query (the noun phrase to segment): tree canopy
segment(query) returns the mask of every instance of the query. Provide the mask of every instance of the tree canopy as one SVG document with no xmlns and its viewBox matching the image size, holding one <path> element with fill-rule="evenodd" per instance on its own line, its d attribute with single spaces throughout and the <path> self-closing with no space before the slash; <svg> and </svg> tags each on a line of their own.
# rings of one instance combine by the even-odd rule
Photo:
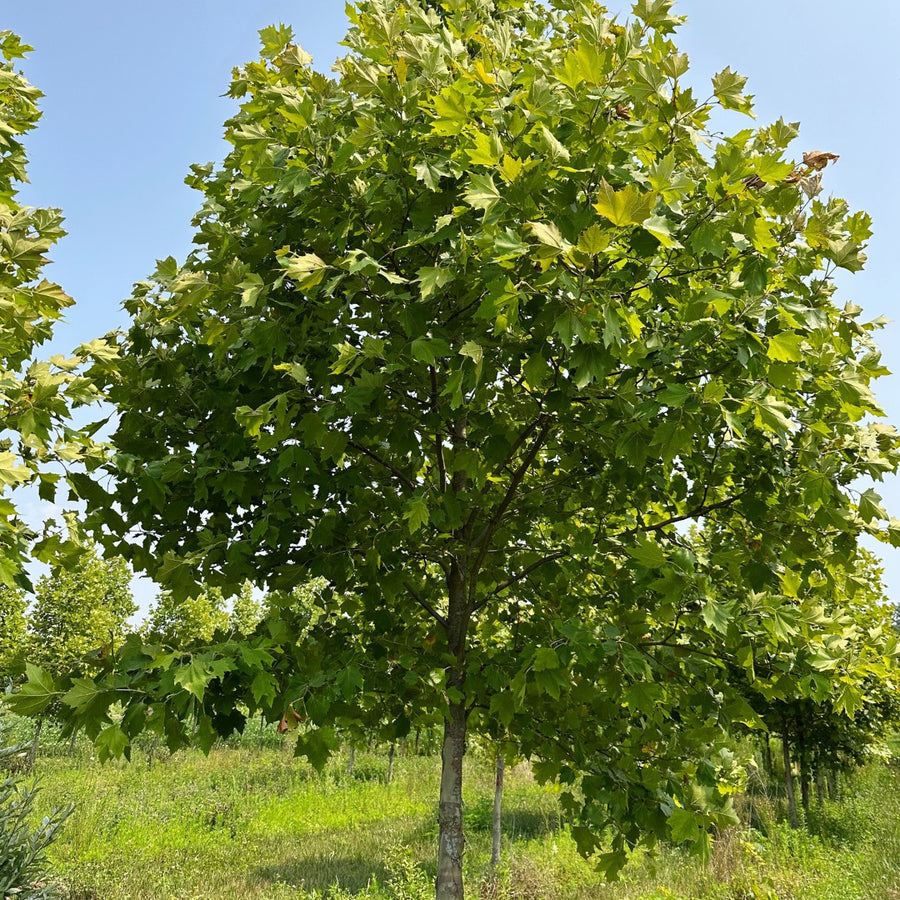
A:
<svg viewBox="0 0 900 900">
<path fill-rule="evenodd" d="M 98 359 L 92 373 L 119 409 L 114 456 L 74 482 L 90 506 L 88 520 L 105 544 L 186 597 L 202 582 L 231 592 L 246 580 L 286 593 L 315 576 L 327 580 L 315 618 L 275 604 L 253 635 L 178 654 L 132 639 L 119 654 L 120 671 L 89 698 L 63 682 L 37 680 L 22 693 L 32 706 L 59 695 L 112 754 L 143 729 L 158 728 L 174 745 L 243 727 L 239 701 L 275 720 L 302 705 L 313 727 L 300 734 L 298 749 L 320 762 L 343 722 L 390 721 L 396 735 L 435 713 L 444 720 L 437 897 L 462 898 L 462 762 L 468 731 L 493 733 L 520 747 L 541 777 L 560 781 L 581 850 L 607 849 L 603 862 L 613 872 L 642 838 L 703 842 L 707 826 L 730 820 L 728 795 L 743 775 L 729 739 L 736 723 L 759 725 L 743 685 L 777 697 L 815 689 L 757 664 L 759 645 L 776 668 L 792 654 L 834 653 L 835 614 L 817 600 L 856 560 L 859 533 L 900 540 L 874 489 L 854 486 L 897 469 L 897 433 L 883 424 L 869 384 L 885 371 L 859 306 L 836 302 L 834 272 L 862 268 L 870 218 L 822 192 L 832 153 L 788 154 L 798 126 L 782 121 L 725 134 L 709 129 L 713 113 L 752 113 L 743 77 L 726 68 L 699 94 L 671 36 L 680 22 L 669 0 L 639 0 L 625 24 L 609 18 L 594 0 L 361 1 L 354 8 L 336 80 L 317 73 L 286 27 L 264 29 L 261 59 L 236 70 L 229 93 L 241 106 L 225 128 L 232 149 L 221 166 L 195 166 L 188 181 L 203 194 L 193 253 L 182 263 L 165 259 L 125 304 L 134 321 L 112 360 Z M 118 699 L 128 707 L 120 724 L 104 710 Z"/>
</svg>

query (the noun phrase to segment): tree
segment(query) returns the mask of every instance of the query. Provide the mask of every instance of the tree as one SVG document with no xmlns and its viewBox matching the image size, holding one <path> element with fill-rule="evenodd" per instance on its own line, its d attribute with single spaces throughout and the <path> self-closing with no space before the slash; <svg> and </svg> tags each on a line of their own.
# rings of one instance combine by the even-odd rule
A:
<svg viewBox="0 0 900 900">
<path fill-rule="evenodd" d="M 156 726 L 175 743 L 243 726 L 238 701 L 275 719 L 309 716 L 297 749 L 320 763 L 347 722 L 390 722 L 399 737 L 422 718 L 439 714 L 443 723 L 437 898 L 462 898 L 462 761 L 469 732 L 504 731 L 543 777 L 562 782 L 580 849 L 591 853 L 609 828 L 604 865 L 613 872 L 639 839 L 704 840 L 708 825 L 729 820 L 728 787 L 741 781 L 728 733 L 748 703 L 722 677 L 746 601 L 766 623 L 778 623 L 781 578 L 820 552 L 849 561 L 862 530 L 900 540 L 872 488 L 857 495 L 849 485 L 897 468 L 897 435 L 882 424 L 868 384 L 885 371 L 857 306 L 835 304 L 834 271 L 860 269 L 870 218 L 820 194 L 828 152 L 785 158 L 798 127 L 783 121 L 723 137 L 706 129 L 713 110 L 752 111 L 742 77 L 727 69 L 714 76 L 710 100 L 699 101 L 686 81 L 687 61 L 669 37 L 679 23 L 668 0 L 639 0 L 627 25 L 608 19 L 594 0 L 361 1 L 354 9 L 337 81 L 316 73 L 286 27 L 264 29 L 262 59 L 237 70 L 229 93 L 243 102 L 225 132 L 233 147 L 221 168 L 196 165 L 188 181 L 203 193 L 194 253 L 182 264 L 166 259 L 126 304 L 134 323 L 119 343 L 120 359 L 94 368 L 120 411 L 115 458 L 78 486 L 107 545 L 187 597 L 200 581 L 231 591 L 246 579 L 286 593 L 312 576 L 326 579 L 321 616 L 298 627 L 297 611 L 285 605 L 248 639 L 164 658 L 134 641 L 119 656 L 128 679 L 102 682 L 108 702 L 127 697 L 128 713 L 118 726 L 62 683 L 33 682 L 21 695 L 27 704 L 65 693 L 74 715 L 92 726 L 104 753 L 121 752 L 140 729 Z M 742 601 L 718 589 L 718 572 L 739 572 L 754 594 Z M 721 540 L 695 548 L 682 526 L 703 520 Z M 774 627 L 773 657 L 789 652 L 790 640 Z"/>
<path fill-rule="evenodd" d="M 10 682 L 15 673 L 16 663 L 22 663 L 26 640 L 26 600 L 24 592 L 18 588 L 0 587 L 0 680 L 4 685 Z"/>
<path fill-rule="evenodd" d="M 142 629 L 150 640 L 177 647 L 186 647 L 193 643 L 211 641 L 217 629 L 222 631 L 228 627 L 229 619 L 225 609 L 222 591 L 216 588 L 209 588 L 187 598 L 177 600 L 170 591 L 162 591 L 150 611 Z"/>
<path fill-rule="evenodd" d="M 229 617 L 229 626 L 231 630 L 243 635 L 250 635 L 255 629 L 264 614 L 263 604 L 254 596 L 253 585 L 245 580 L 233 602 Z"/>
<path fill-rule="evenodd" d="M 36 104 L 41 95 L 13 66 L 31 49 L 10 31 L 0 30 L 0 249 L 0 383 L 0 414 L 4 435 L 0 443 L 0 583 L 8 588 L 31 587 L 23 566 L 33 553 L 45 563 L 64 556 L 70 559 L 78 552 L 77 530 L 70 529 L 68 538 L 48 521 L 40 537 L 21 518 L 10 492 L 27 485 L 36 488 L 41 500 L 56 500 L 57 485 L 67 468 L 100 451 L 91 439 L 98 426 L 75 427 L 69 418 L 71 409 L 95 402 L 99 395 L 95 386 L 78 371 L 86 358 L 110 357 L 113 351 L 101 340 L 80 346 L 70 359 L 59 354 L 44 362 L 34 357 L 39 347 L 51 338 L 54 324 L 73 301 L 59 286 L 42 277 L 47 252 L 64 234 L 60 210 L 24 207 L 17 200 L 17 184 L 25 180 L 27 159 L 21 137 L 35 127 L 40 115 Z"/>
</svg>

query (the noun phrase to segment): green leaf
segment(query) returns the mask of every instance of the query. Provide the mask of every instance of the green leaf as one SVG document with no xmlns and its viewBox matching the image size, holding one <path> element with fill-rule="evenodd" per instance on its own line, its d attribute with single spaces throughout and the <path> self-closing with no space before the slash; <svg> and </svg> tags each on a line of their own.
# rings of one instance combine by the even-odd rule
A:
<svg viewBox="0 0 900 900">
<path fill-rule="evenodd" d="M 279 261 L 287 276 L 302 290 L 308 290 L 319 284 L 323 279 L 328 266 L 320 257 L 313 253 L 295 255 L 288 253 L 284 253 L 279 256 Z"/>
<path fill-rule="evenodd" d="M 432 366 L 438 358 L 443 358 L 450 355 L 452 351 L 450 344 L 441 339 L 425 338 L 418 338 L 411 343 L 410 351 L 414 359 Z"/>
<path fill-rule="evenodd" d="M 887 513 L 882 504 L 882 498 L 874 489 L 869 488 L 861 493 L 858 504 L 859 514 L 865 522 L 870 522 L 874 519 L 887 519 Z"/>
<path fill-rule="evenodd" d="M 423 267 L 418 270 L 417 275 L 417 279 L 420 285 L 420 292 L 423 300 L 427 299 L 435 293 L 441 288 L 453 281 L 454 277 L 454 273 L 452 269 L 441 267 Z"/>
<path fill-rule="evenodd" d="M 100 732 L 94 743 L 98 758 L 102 762 L 112 759 L 118 759 L 130 752 L 130 740 L 118 725 L 112 725 Z"/>
<path fill-rule="evenodd" d="M 627 185 L 619 190 L 614 190 L 604 179 L 601 183 L 600 195 L 594 207 L 599 213 L 616 225 L 622 227 L 632 225 L 640 225 L 650 216 L 655 200 L 655 194 L 642 192 L 639 188 L 632 184 Z"/>
<path fill-rule="evenodd" d="M 464 196 L 467 203 L 474 208 L 489 211 L 500 199 L 500 194 L 490 174 L 471 174 L 470 179 L 470 185 Z"/>
<path fill-rule="evenodd" d="M 659 240 L 662 245 L 667 248 L 681 248 L 683 245 L 671 234 L 671 222 L 662 216 L 655 215 L 647 218 L 642 222 L 642 227 Z"/>
<path fill-rule="evenodd" d="M 594 224 L 583 231 L 579 237 L 577 246 L 579 250 L 592 256 L 595 256 L 604 251 L 610 244 L 612 235 L 609 230 L 604 228 L 598 224 Z"/>
<path fill-rule="evenodd" d="M 410 533 L 414 533 L 420 528 L 428 524 L 430 517 L 429 507 L 425 498 L 421 496 L 416 496 L 407 501 L 404 512 L 404 519 L 408 520 L 408 525 Z"/>
<path fill-rule="evenodd" d="M 496 715 L 501 723 L 507 728 L 513 721 L 516 709 L 515 698 L 511 691 L 503 691 L 492 695 L 490 702 L 490 711 Z"/>
<path fill-rule="evenodd" d="M 528 225 L 531 231 L 541 244 L 552 249 L 558 253 L 566 252 L 572 246 L 562 236 L 558 228 L 554 223 L 538 222 L 529 222 Z"/>
<path fill-rule="evenodd" d="M 740 111 L 752 115 L 752 97 L 745 96 L 742 92 L 748 78 L 733 72 L 729 66 L 714 76 L 712 80 L 714 94 L 724 108 Z"/>
<path fill-rule="evenodd" d="M 476 374 L 476 381 L 480 380 L 483 360 L 483 350 L 480 344 L 473 341 L 467 341 L 459 351 L 461 355 L 472 360 L 475 366 Z"/>
<path fill-rule="evenodd" d="M 321 771 L 331 754 L 339 745 L 334 729 L 329 727 L 319 727 L 299 735 L 295 749 L 295 756 L 305 756 L 317 771 Z"/>
<path fill-rule="evenodd" d="M 553 648 L 545 647 L 541 647 L 536 651 L 533 663 L 533 668 L 535 672 L 555 670 L 560 667 L 560 662 L 557 653 Z"/>
<path fill-rule="evenodd" d="M 62 692 L 57 690 L 50 674 L 29 662 L 26 666 L 26 682 L 17 693 L 4 695 L 4 703 L 15 714 L 25 716 L 36 716 L 42 713 L 52 701 L 59 697 Z"/>
<path fill-rule="evenodd" d="M 801 347 L 803 339 L 800 335 L 786 332 L 768 337 L 767 356 L 773 360 L 787 362 L 800 362 L 803 358 L 803 353 Z"/>
<path fill-rule="evenodd" d="M 174 682 L 195 696 L 198 700 L 202 701 L 207 687 L 212 679 L 212 673 L 204 662 L 198 657 L 194 657 L 188 664 L 178 667 L 174 672 Z"/>
<path fill-rule="evenodd" d="M 674 843 L 695 842 L 699 839 L 702 831 L 702 824 L 698 816 L 690 810 L 678 807 L 672 812 L 667 820 L 671 839 Z"/>
<path fill-rule="evenodd" d="M 643 535 L 639 537 L 639 543 L 634 547 L 628 549 L 628 554 L 642 565 L 648 568 L 657 568 L 665 565 L 667 561 L 667 557 L 658 544 L 647 537 Z"/>
</svg>

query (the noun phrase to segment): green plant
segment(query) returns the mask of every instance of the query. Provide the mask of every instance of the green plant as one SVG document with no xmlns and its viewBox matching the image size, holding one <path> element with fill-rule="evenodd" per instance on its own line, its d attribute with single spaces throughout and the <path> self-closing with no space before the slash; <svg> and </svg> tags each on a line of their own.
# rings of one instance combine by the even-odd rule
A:
<svg viewBox="0 0 900 900">
<path fill-rule="evenodd" d="M 55 886 L 42 879 L 46 849 L 56 840 L 59 829 L 72 810 L 72 806 L 55 809 L 35 827 L 31 822 L 37 788 L 9 774 L 0 784 L 0 896 L 17 900 L 42 900 L 56 895 Z M 15 754 L 14 747 L 0 751 L 0 760 Z"/>
</svg>

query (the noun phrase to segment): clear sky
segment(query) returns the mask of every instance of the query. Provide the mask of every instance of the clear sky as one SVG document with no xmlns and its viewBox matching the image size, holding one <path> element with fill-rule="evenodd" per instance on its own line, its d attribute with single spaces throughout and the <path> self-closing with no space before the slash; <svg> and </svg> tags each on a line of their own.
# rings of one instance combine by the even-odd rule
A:
<svg viewBox="0 0 900 900">
<path fill-rule="evenodd" d="M 103 0 L 21 0 L 0 11 L 0 29 L 12 29 L 36 49 L 23 66 L 26 76 L 44 92 L 42 124 L 28 139 L 31 182 L 21 194 L 26 204 L 62 207 L 70 234 L 54 251 L 50 274 L 78 301 L 54 342 L 61 351 L 126 323 L 120 305 L 133 283 L 151 273 L 156 258 L 185 256 L 191 245 L 190 219 L 200 198 L 181 182 L 191 164 L 223 157 L 222 124 L 235 107 L 224 97 L 232 67 L 257 57 L 259 27 L 280 22 L 292 25 L 298 40 L 324 72 L 342 51 L 337 45 L 346 28 L 343 0 L 156 0 L 151 4 Z M 900 252 L 900 190 L 896 173 L 900 144 L 897 110 L 900 93 L 900 5 L 894 0 L 868 0 L 855 6 L 842 0 L 680 0 L 674 9 L 690 19 L 675 40 L 691 57 L 693 82 L 706 87 L 710 76 L 728 65 L 748 77 L 760 124 L 779 118 L 802 123 L 794 156 L 815 149 L 841 154 L 840 161 L 825 172 L 825 189 L 870 212 L 876 222 L 866 271 L 842 280 L 842 297 L 859 303 L 870 317 L 898 318 L 894 271 Z M 892 422 L 900 423 L 900 324 L 893 324 L 880 335 L 886 365 L 898 375 L 880 381 L 876 391 Z M 893 597 L 900 600 L 900 550 L 883 552 Z M 890 510 L 900 516 L 900 482 L 881 487 Z M 153 591 L 145 584 L 136 589 L 143 606 Z M 628 3 L 611 2 L 609 10 L 627 15 Z M 743 117 L 735 117 L 731 128 L 745 127 Z"/>
</svg>

